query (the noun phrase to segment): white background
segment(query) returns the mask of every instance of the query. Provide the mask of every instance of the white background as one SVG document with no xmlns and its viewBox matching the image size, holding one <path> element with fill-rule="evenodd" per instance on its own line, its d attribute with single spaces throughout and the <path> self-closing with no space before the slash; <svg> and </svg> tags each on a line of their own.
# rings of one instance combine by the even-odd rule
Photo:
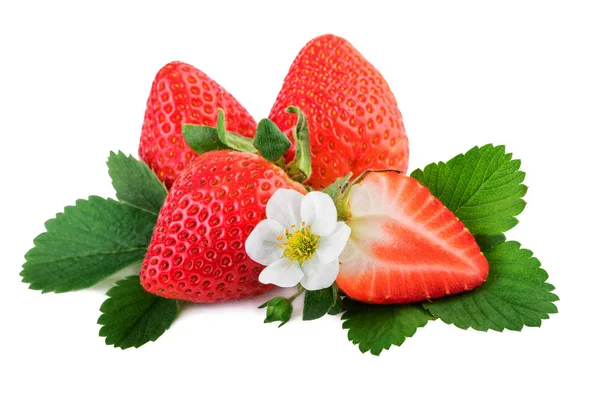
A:
<svg viewBox="0 0 600 400">
<path fill-rule="evenodd" d="M 95 399 L 122 398 L 298 398 L 395 399 L 598 398 L 599 219 L 597 140 L 600 130 L 600 14 L 591 2 L 434 2 L 320 1 L 239 2 L 207 1 L 126 4 L 122 2 L 2 2 L 0 9 L 0 176 L 3 182 L 0 201 L 1 298 L 0 355 L 4 369 L 0 378 L 3 398 Z M 398 100 L 410 139 L 411 169 L 449 158 L 478 144 L 506 144 L 527 173 L 528 205 L 509 237 L 534 250 L 557 288 L 559 312 L 539 328 L 526 328 L 523 332 L 487 333 L 461 330 L 435 320 L 400 347 L 373 358 L 349 343 L 337 317 L 307 323 L 297 318 L 282 328 L 262 323 L 263 311 L 255 308 L 274 293 L 239 303 L 187 307 L 172 327 L 155 343 L 124 351 L 107 346 L 98 335 L 98 310 L 109 284 L 76 293 L 44 295 L 27 289 L 18 275 L 33 238 L 44 230 L 43 223 L 66 205 L 92 194 L 113 196 L 104 163 L 111 149 L 136 154 L 146 100 L 155 73 L 170 60 L 182 60 L 197 66 L 229 90 L 258 119 L 267 116 L 290 64 L 307 40 L 329 31 L 347 38 L 384 74 Z"/>
</svg>

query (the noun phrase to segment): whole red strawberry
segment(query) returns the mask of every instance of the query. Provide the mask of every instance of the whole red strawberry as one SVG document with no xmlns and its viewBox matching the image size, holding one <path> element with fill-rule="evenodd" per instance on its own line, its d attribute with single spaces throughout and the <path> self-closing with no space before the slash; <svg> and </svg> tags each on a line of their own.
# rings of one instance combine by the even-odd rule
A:
<svg viewBox="0 0 600 400">
<path fill-rule="evenodd" d="M 215 126 L 219 108 L 224 109 L 228 130 L 249 138 L 253 137 L 257 124 L 244 107 L 229 93 L 205 74 L 191 65 L 180 62 L 171 62 L 161 69 L 156 76 L 148 99 L 139 147 L 139 155 L 169 189 L 175 179 L 197 154 L 188 147 L 181 134 L 181 123 Z"/>
<path fill-rule="evenodd" d="M 226 150 L 208 152 L 197 157 L 192 163 L 175 181 L 160 212 L 149 247 L 141 268 L 140 277 L 143 287 L 149 292 L 160 296 L 187 301 L 209 303 L 242 298 L 263 293 L 272 286 L 259 283 L 258 276 L 264 267 L 251 260 L 246 253 L 244 245 L 249 234 L 259 222 L 265 218 L 266 203 L 278 188 L 290 188 L 306 193 L 305 189 L 286 175 L 283 170 L 258 155 Z"/>
<path fill-rule="evenodd" d="M 408 164 L 408 143 L 401 115 L 396 100 L 384 78 L 348 41 L 333 35 L 324 35 L 311 40 L 300 52 L 294 61 L 269 116 L 291 139 L 291 129 L 295 125 L 297 117 L 284 111 L 289 105 L 297 106 L 307 114 L 311 146 L 313 172 L 307 184 L 313 188 L 320 189 L 326 187 L 338 178 L 352 172 L 356 177 L 366 169 L 393 169 L 405 172 Z"/>
</svg>

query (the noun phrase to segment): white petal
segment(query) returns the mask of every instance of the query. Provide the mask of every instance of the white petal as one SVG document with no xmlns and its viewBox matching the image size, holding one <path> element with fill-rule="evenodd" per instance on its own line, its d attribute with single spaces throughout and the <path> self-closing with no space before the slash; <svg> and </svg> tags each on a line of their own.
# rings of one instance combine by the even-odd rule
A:
<svg viewBox="0 0 600 400">
<path fill-rule="evenodd" d="M 259 281 L 264 284 L 273 284 L 282 287 L 292 287 L 298 284 L 303 277 L 303 272 L 300 267 L 300 264 L 295 260 L 291 260 L 287 258 L 280 258 L 280 259 L 270 264 L 263 270 L 259 276 Z"/>
<path fill-rule="evenodd" d="M 301 211 L 302 221 L 311 226 L 314 234 L 322 236 L 330 235 L 335 230 L 337 219 L 337 211 L 331 197 L 324 193 L 315 191 L 307 194 L 302 201 L 301 206 Z"/>
<path fill-rule="evenodd" d="M 350 236 L 351 228 L 343 222 L 337 222 L 334 232 L 330 235 L 319 238 L 319 245 L 316 251 L 316 255 L 320 262 L 327 264 L 338 258 L 344 249 Z"/>
<path fill-rule="evenodd" d="M 245 249 L 249 257 L 256 262 L 264 265 L 268 265 L 280 259 L 285 249 L 276 246 L 283 244 L 283 240 L 276 239 L 285 235 L 285 229 L 279 222 L 267 219 L 260 222 L 249 235 L 245 243 Z"/>
<path fill-rule="evenodd" d="M 293 225 L 299 226 L 302 223 L 300 210 L 302 201 L 304 197 L 301 193 L 291 189 L 278 189 L 269 200 L 266 207 L 266 214 L 268 219 L 276 220 L 288 230 Z"/>
<path fill-rule="evenodd" d="M 301 285 L 308 290 L 318 290 L 326 288 L 333 284 L 339 272 L 339 261 L 337 258 L 328 264 L 323 264 L 315 257 L 306 261 L 302 265 L 302 269 L 304 273 L 304 276 L 301 281 Z"/>
</svg>

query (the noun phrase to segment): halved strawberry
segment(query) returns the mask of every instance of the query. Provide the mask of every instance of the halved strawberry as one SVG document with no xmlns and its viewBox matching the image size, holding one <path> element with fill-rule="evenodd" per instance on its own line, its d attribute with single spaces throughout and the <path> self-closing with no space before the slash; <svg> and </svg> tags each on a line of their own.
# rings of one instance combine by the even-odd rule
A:
<svg viewBox="0 0 600 400">
<path fill-rule="evenodd" d="M 350 297 L 360 301 L 379 304 L 415 302 L 470 290 L 482 284 L 486 279 L 489 267 L 472 234 L 467 230 L 462 222 L 424 187 L 416 180 L 394 171 L 369 172 L 349 189 L 347 200 L 348 224 L 351 228 L 351 236 L 346 248 L 340 257 L 341 265 L 336 284 Z"/>
</svg>

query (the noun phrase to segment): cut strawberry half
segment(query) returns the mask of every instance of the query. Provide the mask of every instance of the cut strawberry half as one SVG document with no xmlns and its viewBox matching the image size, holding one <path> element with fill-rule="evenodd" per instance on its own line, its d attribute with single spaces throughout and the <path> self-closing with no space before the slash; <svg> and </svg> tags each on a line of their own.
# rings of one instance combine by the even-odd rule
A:
<svg viewBox="0 0 600 400">
<path fill-rule="evenodd" d="M 348 218 L 346 222 L 351 228 L 351 237 L 340 259 L 341 263 L 340 270 L 336 283 L 348 296 L 359 301 L 380 304 L 415 302 L 470 290 L 485 282 L 489 269 L 488 264 L 473 236 L 458 218 L 416 180 L 394 171 L 376 172 L 368 172 L 348 190 L 345 202 Z"/>
</svg>

